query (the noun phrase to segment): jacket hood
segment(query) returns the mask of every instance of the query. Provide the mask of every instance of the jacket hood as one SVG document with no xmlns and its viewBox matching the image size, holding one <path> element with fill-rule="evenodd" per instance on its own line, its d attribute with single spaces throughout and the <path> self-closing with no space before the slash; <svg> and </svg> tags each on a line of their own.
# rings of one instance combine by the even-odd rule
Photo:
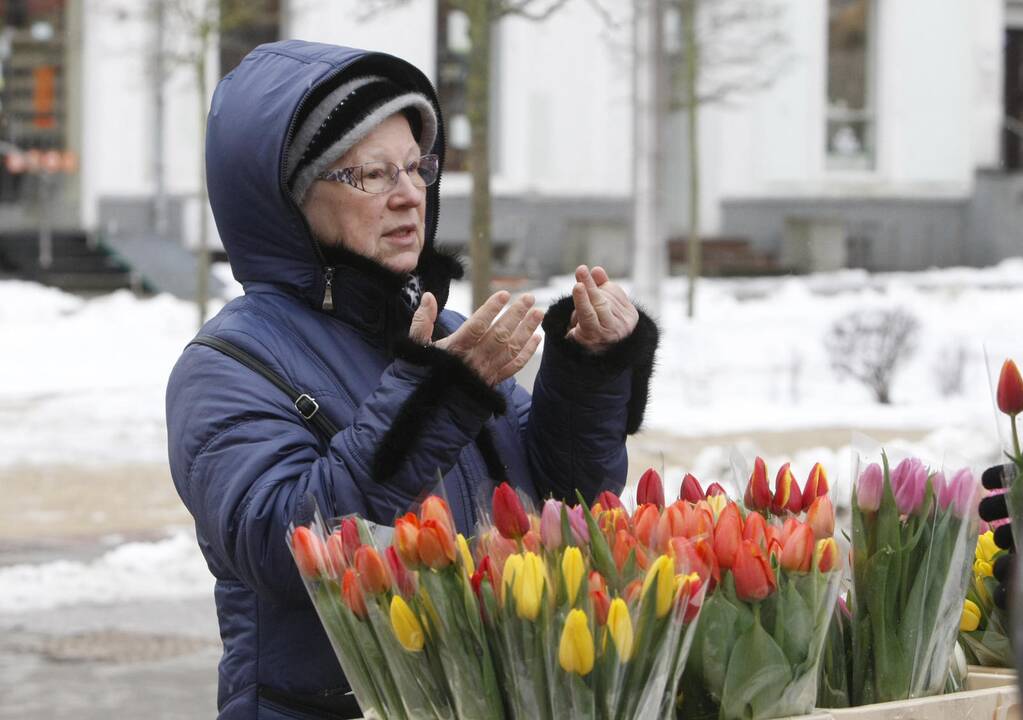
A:
<svg viewBox="0 0 1023 720">
<path fill-rule="evenodd" d="M 242 283 L 267 283 L 291 287 L 316 308 L 321 305 L 326 283 L 326 267 L 336 260 L 327 258 L 312 236 L 303 214 L 292 198 L 285 183 L 286 152 L 293 133 L 297 111 L 318 85 L 337 75 L 380 75 L 425 95 L 434 106 L 438 120 L 438 133 L 432 152 L 439 156 L 443 165 L 445 147 L 440 109 L 434 88 L 424 74 L 409 63 L 391 55 L 297 40 L 289 40 L 261 45 L 247 55 L 240 64 L 220 81 L 214 93 L 208 120 L 205 152 L 207 183 L 211 208 L 235 278 Z M 420 260 L 419 275 L 442 278 L 443 287 L 427 287 L 438 294 L 438 301 L 446 300 L 448 278 L 461 276 L 461 266 L 452 258 L 435 252 L 434 246 L 437 224 L 440 176 L 427 190 L 424 247 Z"/>
</svg>

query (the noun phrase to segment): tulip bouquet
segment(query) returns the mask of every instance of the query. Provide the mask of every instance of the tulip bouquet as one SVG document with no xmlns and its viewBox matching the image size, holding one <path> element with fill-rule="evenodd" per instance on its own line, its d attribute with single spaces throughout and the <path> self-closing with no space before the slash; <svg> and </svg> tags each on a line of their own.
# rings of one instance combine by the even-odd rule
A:
<svg viewBox="0 0 1023 720">
<path fill-rule="evenodd" d="M 1009 621 L 1006 613 L 994 604 L 992 596 L 997 583 L 993 576 L 993 566 L 996 559 L 1004 553 L 994 542 L 993 531 L 988 531 L 980 535 L 976 546 L 971 585 L 964 601 L 959 627 L 959 639 L 968 660 L 971 664 L 993 667 L 1013 667 L 1014 661 L 1010 642 Z"/>
<path fill-rule="evenodd" d="M 959 470 L 949 481 L 941 471 L 932 472 L 917 458 L 907 458 L 890 470 L 887 456 L 882 453 L 882 464 L 868 464 L 859 475 L 853 491 L 852 524 L 853 607 L 850 626 L 852 655 L 850 700 L 855 705 L 906 699 L 939 693 L 946 680 L 963 601 L 966 594 L 977 537 L 978 521 L 976 514 L 979 487 L 968 469 Z"/>
<path fill-rule="evenodd" d="M 1007 490 L 1005 497 L 1010 516 L 1012 520 L 1014 533 L 1023 533 L 1023 482 L 1015 481 L 1014 478 L 1023 478 L 1023 451 L 1020 438 L 1019 417 L 1023 412 L 1023 376 L 1014 360 L 1006 359 L 1002 364 L 995 389 L 995 402 L 999 415 L 999 427 L 1005 447 L 1005 455 L 1016 468 L 1014 476 L 1003 477 L 1003 485 Z M 1005 416 L 1006 421 L 1000 416 Z"/>
<path fill-rule="evenodd" d="M 757 457 L 744 497 L 744 509 L 721 494 L 708 500 L 714 509 L 712 544 L 716 584 L 705 600 L 691 658 L 682 682 L 683 704 L 679 717 L 766 718 L 809 713 L 817 697 L 818 669 L 841 578 L 838 546 L 833 536 L 835 516 L 824 468 L 815 464 L 802 492 L 787 463 L 777 473 L 774 493 L 770 489 L 765 461 Z"/>
</svg>

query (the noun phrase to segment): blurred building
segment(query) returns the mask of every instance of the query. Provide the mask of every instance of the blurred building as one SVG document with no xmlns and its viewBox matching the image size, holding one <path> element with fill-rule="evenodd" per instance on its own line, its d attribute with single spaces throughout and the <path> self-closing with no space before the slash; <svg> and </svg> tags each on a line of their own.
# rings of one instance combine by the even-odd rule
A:
<svg viewBox="0 0 1023 720">
<path fill-rule="evenodd" d="M 764 272 L 860 267 L 877 270 L 987 264 L 1023 252 L 1023 0 L 780 0 L 784 63 L 765 87 L 700 108 L 701 232 L 708 272 Z M 197 32 L 174 8 L 216 5 L 218 0 L 0 0 L 0 153 L 58 150 L 64 166 L 56 173 L 0 162 L 0 235 L 32 243 L 42 227 L 109 251 L 157 288 L 172 282 L 151 265 L 185 271 L 204 220 L 217 247 L 215 228 L 200 198 L 200 71 L 204 71 L 207 98 L 218 80 L 258 43 L 289 36 L 394 52 L 425 70 L 438 85 L 447 118 L 449 161 L 442 188 L 440 242 L 465 246 L 469 231 L 468 123 L 465 105 L 468 39 L 467 19 L 444 0 L 416 0 L 366 18 L 363 0 L 252 0 L 260 12 L 212 37 L 204 53 Z M 570 2 L 543 23 L 508 17 L 495 30 L 491 125 L 496 268 L 499 274 L 543 276 L 568 271 L 581 261 L 604 264 L 617 275 L 629 272 L 633 230 L 633 50 L 628 3 L 604 1 L 613 22 L 582 1 Z M 685 113 L 667 108 L 660 152 L 660 231 L 676 263 L 685 262 L 683 237 L 688 228 Z M 664 0 L 663 45 L 657 71 L 669 80 L 680 57 L 677 23 L 670 22 L 670 0 Z"/>
</svg>

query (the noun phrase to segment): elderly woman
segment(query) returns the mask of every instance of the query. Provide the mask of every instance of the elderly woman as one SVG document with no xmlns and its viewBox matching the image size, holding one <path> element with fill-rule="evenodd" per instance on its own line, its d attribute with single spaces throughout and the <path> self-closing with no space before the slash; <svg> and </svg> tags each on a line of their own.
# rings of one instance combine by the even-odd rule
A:
<svg viewBox="0 0 1023 720">
<path fill-rule="evenodd" d="M 389 55 L 290 40 L 258 47 L 218 85 L 210 110 L 206 159 L 210 201 L 233 272 L 246 292 L 209 321 L 178 361 L 170 378 L 167 401 L 170 464 L 176 488 L 195 520 L 197 541 L 216 580 L 215 596 L 223 642 L 218 704 L 221 718 L 355 717 L 359 713 L 284 543 L 288 526 L 315 502 L 329 517 L 354 513 L 389 524 L 435 484 L 438 471 L 459 529 L 468 535 L 495 482 L 507 480 L 530 497 L 572 498 L 577 488 L 590 500 L 602 490 L 620 491 L 626 480 L 626 436 L 641 424 L 658 331 L 601 268 L 579 267 L 572 293 L 542 313 L 528 294 L 514 300 L 499 291 L 467 319 L 445 308 L 451 279 L 462 276 L 459 262 L 434 247 L 444 153 L 443 125 L 435 92 L 421 71 Z M 532 397 L 512 378 L 538 348 L 541 319 L 547 340 Z"/>
</svg>

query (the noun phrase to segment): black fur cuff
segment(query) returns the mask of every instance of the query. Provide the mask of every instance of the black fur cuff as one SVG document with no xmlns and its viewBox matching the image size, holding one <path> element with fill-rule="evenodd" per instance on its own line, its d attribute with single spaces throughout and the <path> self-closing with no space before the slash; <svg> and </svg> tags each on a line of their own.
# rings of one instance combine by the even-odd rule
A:
<svg viewBox="0 0 1023 720">
<path fill-rule="evenodd" d="M 616 374 L 628 368 L 632 369 L 631 391 L 628 405 L 627 434 L 635 433 L 641 426 L 648 398 L 650 378 L 653 372 L 655 356 L 659 339 L 659 331 L 656 324 L 643 310 L 639 308 L 639 320 L 632 334 L 599 354 L 593 353 L 578 343 L 566 337 L 574 306 L 572 296 L 566 296 L 551 305 L 547 311 L 543 324 L 546 346 L 573 362 L 594 368 L 606 374 Z"/>
<path fill-rule="evenodd" d="M 402 406 L 382 441 L 374 460 L 373 477 L 379 482 L 386 482 L 394 475 L 423 431 L 425 424 L 434 420 L 433 410 L 444 400 L 453 389 L 459 389 L 494 415 L 503 415 L 507 408 L 504 395 L 492 387 L 457 357 L 434 346 L 422 346 L 404 337 L 394 348 L 395 357 L 430 368 L 430 374 L 416 389 Z"/>
</svg>

